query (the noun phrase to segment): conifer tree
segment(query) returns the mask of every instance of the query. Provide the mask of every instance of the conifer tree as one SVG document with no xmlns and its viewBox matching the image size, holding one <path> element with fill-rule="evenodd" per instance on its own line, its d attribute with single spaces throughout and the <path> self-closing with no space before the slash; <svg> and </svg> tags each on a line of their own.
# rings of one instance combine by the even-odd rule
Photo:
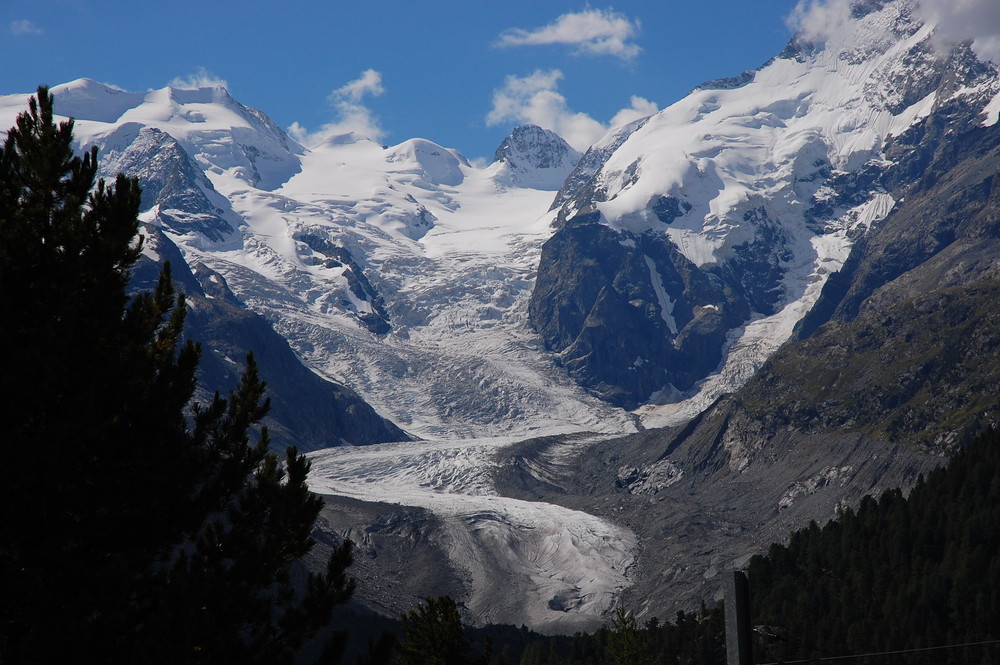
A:
<svg viewBox="0 0 1000 665">
<path fill-rule="evenodd" d="M 631 611 L 626 610 L 624 606 L 619 605 L 612 620 L 612 628 L 608 647 L 615 665 L 646 665 L 650 660 L 647 654 L 646 647 L 643 643 L 643 634 L 640 630 L 634 615 Z"/>
<path fill-rule="evenodd" d="M 42 86 L 0 147 L 0 419 L 5 432 L 0 438 L 5 471 L 0 493 L 0 663 L 99 662 L 159 663 L 290 662 L 297 648 L 325 622 L 335 604 L 347 600 L 354 588 L 344 573 L 351 561 L 349 543 L 334 551 L 326 570 L 294 585 L 291 568 L 314 544 L 309 535 L 322 503 L 306 488 L 307 460 L 290 448 L 283 462 L 269 450 L 266 427 L 253 444 L 250 435 L 269 407 L 251 354 L 241 384 L 228 396 L 189 412 L 199 355 L 198 345 L 182 340 L 185 298 L 175 293 L 167 265 L 154 292 L 128 297 L 129 271 L 141 255 L 142 239 L 137 233 L 140 190 L 136 180 L 119 175 L 112 187 L 97 178 L 97 150 L 74 155 L 72 120 L 55 124 L 52 95 Z"/>
<path fill-rule="evenodd" d="M 484 644 L 482 654 L 477 658 L 472 656 L 472 646 L 466 638 L 457 605 L 450 596 L 445 595 L 437 598 L 426 598 L 424 602 L 401 617 L 404 638 L 399 647 L 399 661 L 405 665 L 482 665 L 490 661 L 491 647 L 489 640 Z"/>
</svg>

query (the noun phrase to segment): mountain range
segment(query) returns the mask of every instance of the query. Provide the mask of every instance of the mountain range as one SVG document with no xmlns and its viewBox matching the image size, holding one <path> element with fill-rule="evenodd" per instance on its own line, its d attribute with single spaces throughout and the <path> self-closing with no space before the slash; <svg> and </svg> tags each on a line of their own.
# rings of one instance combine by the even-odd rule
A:
<svg viewBox="0 0 1000 665">
<path fill-rule="evenodd" d="M 166 260 L 192 308 L 186 333 L 206 347 L 199 378 L 202 395 L 234 386 L 248 350 L 254 350 L 275 406 L 269 421 L 277 442 L 313 451 L 311 486 L 328 497 L 319 539 L 328 545 L 348 537 L 357 544 L 358 598 L 370 608 L 396 615 L 424 596 L 451 593 L 472 622 L 507 622 L 553 632 L 596 627 L 622 602 L 642 616 L 666 616 L 719 594 L 719 575 L 811 520 L 825 520 L 870 492 L 910 484 L 980 429 L 994 426 L 1000 397 L 996 306 L 1000 244 L 1000 75 L 965 43 L 942 45 L 908 0 L 855 1 L 851 19 L 821 40 L 798 35 L 774 59 L 740 76 L 705 83 L 655 115 L 615 128 L 581 155 L 553 132 L 531 125 L 514 128 L 486 167 L 423 138 L 388 147 L 354 133 L 328 137 L 320 145 L 301 146 L 259 111 L 236 102 L 223 87 L 125 92 L 85 78 L 52 88 L 58 114 L 75 119 L 79 148 L 99 147 L 102 174 L 135 174 L 143 187 L 144 258 L 133 275 L 134 288 L 146 288 Z M 29 95 L 0 96 L 0 126 L 10 126 Z"/>
</svg>

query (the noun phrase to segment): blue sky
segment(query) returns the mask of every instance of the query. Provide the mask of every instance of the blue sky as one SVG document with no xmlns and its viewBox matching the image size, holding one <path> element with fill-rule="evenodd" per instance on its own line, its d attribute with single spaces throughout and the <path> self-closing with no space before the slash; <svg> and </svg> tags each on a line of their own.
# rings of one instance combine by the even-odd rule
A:
<svg viewBox="0 0 1000 665">
<path fill-rule="evenodd" d="M 5 0 L 0 6 L 0 94 L 31 92 L 41 83 L 54 85 L 85 76 L 133 91 L 159 88 L 177 81 L 222 80 L 237 100 L 260 109 L 307 142 L 331 124 L 368 129 L 389 145 L 417 136 L 457 149 L 470 158 L 488 157 L 513 126 L 527 120 L 549 123 L 579 148 L 610 122 L 671 104 L 700 82 L 753 69 L 781 50 L 792 34 L 786 23 L 798 0 L 633 0 L 611 4 L 560 1 L 412 0 L 241 2 L 175 0 L 157 6 L 157 11 L 135 11 L 136 3 L 110 0 Z"/>
</svg>

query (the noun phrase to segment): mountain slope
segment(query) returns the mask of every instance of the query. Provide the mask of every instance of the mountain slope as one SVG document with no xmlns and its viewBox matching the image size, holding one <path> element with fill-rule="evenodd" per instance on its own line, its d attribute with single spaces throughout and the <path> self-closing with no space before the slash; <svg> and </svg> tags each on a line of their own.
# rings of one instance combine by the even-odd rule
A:
<svg viewBox="0 0 1000 665">
<path fill-rule="evenodd" d="M 748 372 L 725 376 L 738 346 L 748 347 L 740 364 L 759 365 L 791 332 L 791 325 L 812 307 L 827 276 L 840 268 L 852 244 L 896 205 L 898 189 L 921 175 L 934 139 L 923 120 L 933 113 L 940 121 L 947 107 L 975 123 L 1000 90 L 995 69 L 978 61 L 967 45 L 942 54 L 933 47 L 933 26 L 919 23 L 911 1 L 856 4 L 854 20 L 818 44 L 795 38 L 783 53 L 734 85 L 709 83 L 650 118 L 608 135 L 591 149 L 557 196 L 559 230 L 544 250 L 530 312 L 532 324 L 569 374 L 592 392 L 629 409 L 647 402 L 672 402 L 698 393 L 700 382 L 721 369 L 713 395 L 738 387 Z M 608 320 L 610 315 L 625 322 L 618 339 L 620 353 L 593 353 L 594 320 Z M 679 265 L 698 280 L 674 278 Z M 755 331 L 770 321 L 765 339 Z M 627 251 L 608 251 L 616 243 Z"/>
<path fill-rule="evenodd" d="M 759 412 L 766 408 L 774 420 L 804 430 L 836 428 L 870 432 L 882 438 L 947 451 L 994 422 L 1000 402 L 1000 364 L 995 302 L 1000 288 L 1000 179 L 1000 128 L 954 123 L 946 148 L 930 162 L 927 175 L 907 190 L 903 201 L 882 225 L 857 244 L 843 270 L 829 282 L 815 311 L 804 321 L 800 333 L 805 339 L 778 352 L 749 385 L 742 401 Z M 753 396 L 769 394 L 766 406 Z"/>
<path fill-rule="evenodd" d="M 269 428 L 274 447 L 279 448 L 294 444 L 301 452 L 339 444 L 361 445 L 408 440 L 409 435 L 379 415 L 352 390 L 323 378 L 303 365 L 288 345 L 261 316 L 248 309 L 235 297 L 222 277 L 200 263 L 189 269 L 177 247 L 159 228 L 146 224 L 143 229 L 145 251 L 134 269 L 130 287 L 137 291 L 154 289 L 164 262 L 170 262 L 176 289 L 185 293 L 189 311 L 185 323 L 185 336 L 202 345 L 202 356 L 199 364 L 197 401 L 208 404 L 214 392 L 225 395 L 235 388 L 245 367 L 246 352 L 252 351 L 262 376 L 267 383 L 272 409 L 264 423 Z"/>
</svg>

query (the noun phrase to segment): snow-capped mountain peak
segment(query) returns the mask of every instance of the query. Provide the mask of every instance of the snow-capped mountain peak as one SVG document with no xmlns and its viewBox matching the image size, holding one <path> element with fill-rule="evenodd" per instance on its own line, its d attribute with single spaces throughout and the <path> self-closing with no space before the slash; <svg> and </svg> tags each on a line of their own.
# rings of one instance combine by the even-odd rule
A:
<svg viewBox="0 0 1000 665">
<path fill-rule="evenodd" d="M 800 219 L 830 170 L 853 171 L 872 159 L 878 159 L 886 137 L 899 135 L 951 95 L 991 94 L 996 78 L 983 64 L 962 66 L 960 53 L 942 57 L 931 42 L 933 27 L 916 21 L 912 0 L 881 3 L 858 3 L 853 19 L 824 36 L 823 42 L 797 37 L 781 57 L 775 58 L 736 86 L 702 87 L 654 116 L 609 156 L 596 180 L 587 184 L 608 224 L 624 228 L 665 230 L 689 260 L 699 265 L 722 261 L 746 238 L 742 218 L 760 196 L 770 200 L 770 218 Z M 691 203 L 691 209 L 665 226 L 649 209 L 663 196 L 673 196 Z M 951 85 L 943 80 L 950 70 Z"/>
<path fill-rule="evenodd" d="M 840 268 L 855 240 L 894 208 L 894 160 L 903 153 L 901 137 L 939 109 L 956 104 L 978 125 L 1000 90 L 996 69 L 977 60 L 967 44 L 943 53 L 934 40 L 934 26 L 920 21 L 914 0 L 855 3 L 849 16 L 819 33 L 797 35 L 782 54 L 752 73 L 701 87 L 655 115 L 597 141 L 556 198 L 562 238 L 586 239 L 606 289 L 598 302 L 592 277 L 573 275 L 580 256 L 553 239 L 550 258 L 540 267 L 539 280 L 547 289 L 534 295 L 532 321 L 549 346 L 584 384 L 631 407 L 652 400 L 677 400 L 707 388 L 706 400 L 738 387 L 791 332 L 796 322 L 813 305 L 828 275 Z M 597 328 L 567 314 L 566 306 L 578 289 L 591 293 L 575 308 L 604 308 L 603 316 L 619 320 L 632 316 L 637 302 L 648 309 L 629 324 L 634 336 L 621 341 L 621 356 L 593 353 Z M 706 285 L 695 288 L 690 275 L 701 275 Z"/>
<path fill-rule="evenodd" d="M 581 155 L 556 133 L 529 124 L 516 127 L 497 149 L 494 156 L 494 164 L 497 168 L 497 181 L 507 185 L 527 187 L 549 190 L 558 190 L 580 160 Z"/>
<path fill-rule="evenodd" d="M 421 181 L 432 187 L 438 185 L 458 186 L 464 178 L 462 167 L 470 167 L 469 162 L 457 151 L 444 148 L 426 139 L 410 139 L 386 151 L 385 159 L 402 171 L 412 171 L 420 176 Z"/>
<path fill-rule="evenodd" d="M 116 122 L 126 111 L 142 104 L 145 97 L 144 93 L 127 92 L 98 82 L 88 78 L 82 78 L 71 82 L 53 87 L 52 91 L 55 101 L 55 112 L 68 117 L 72 117 L 79 121 L 86 120 L 108 123 Z"/>
<path fill-rule="evenodd" d="M 218 175 L 227 174 L 244 183 L 265 189 L 273 189 L 300 169 L 299 159 L 305 150 L 291 139 L 262 112 L 245 106 L 233 99 L 223 86 L 191 89 L 167 87 L 142 93 L 122 91 L 89 79 L 79 80 L 52 88 L 56 113 L 76 119 L 76 139 L 82 145 L 104 145 L 107 133 L 116 133 L 119 127 L 127 125 L 157 129 L 171 136 L 212 180 Z M 225 186 L 229 177 L 212 181 L 218 186 Z"/>
</svg>

